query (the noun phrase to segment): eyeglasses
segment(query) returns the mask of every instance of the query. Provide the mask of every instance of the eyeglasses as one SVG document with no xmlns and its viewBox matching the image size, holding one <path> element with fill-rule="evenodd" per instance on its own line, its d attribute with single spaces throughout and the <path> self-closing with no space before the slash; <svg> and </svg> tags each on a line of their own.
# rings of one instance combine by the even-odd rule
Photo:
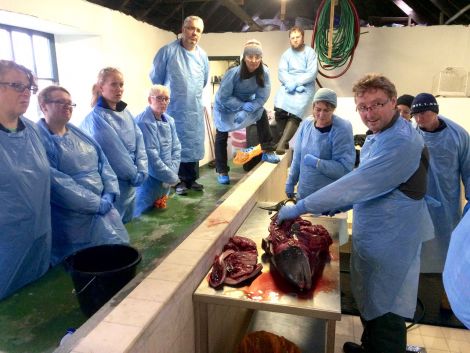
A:
<svg viewBox="0 0 470 353">
<path fill-rule="evenodd" d="M 27 89 L 34 94 L 36 94 L 38 90 L 38 87 L 34 85 L 25 85 L 21 83 L 15 82 L 0 82 L 0 85 L 5 85 L 15 90 L 16 92 L 21 93 L 22 93 Z"/>
<path fill-rule="evenodd" d="M 159 102 L 164 102 L 168 103 L 170 102 L 170 98 L 168 97 L 162 96 L 158 96 L 152 95 L 151 97 L 155 99 Z"/>
<path fill-rule="evenodd" d="M 262 60 L 262 56 L 258 55 L 246 55 L 245 58 L 250 61 L 255 62 L 261 61 Z"/>
<path fill-rule="evenodd" d="M 46 101 L 46 103 L 55 104 L 61 105 L 62 107 L 67 108 L 72 108 L 72 109 L 76 107 L 76 105 L 77 104 L 68 102 L 57 100 L 48 100 L 50 101 Z"/>
<path fill-rule="evenodd" d="M 374 112 L 386 105 L 390 100 L 391 99 L 388 99 L 384 102 L 380 103 L 380 102 L 372 104 L 373 105 L 367 106 L 363 105 L 361 106 L 357 106 L 356 109 L 359 113 Z"/>
</svg>

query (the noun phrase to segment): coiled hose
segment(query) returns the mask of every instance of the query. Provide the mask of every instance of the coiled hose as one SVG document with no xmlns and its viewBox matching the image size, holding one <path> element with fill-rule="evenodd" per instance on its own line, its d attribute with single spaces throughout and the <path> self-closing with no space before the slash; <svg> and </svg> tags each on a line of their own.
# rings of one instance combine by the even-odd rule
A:
<svg viewBox="0 0 470 353">
<path fill-rule="evenodd" d="M 339 10 L 339 23 L 334 29 L 332 45 L 332 56 L 328 58 L 328 35 L 330 24 L 330 11 L 331 3 L 335 0 L 323 0 L 320 4 L 317 11 L 315 21 L 312 38 L 312 45 L 317 53 L 320 68 L 326 71 L 331 71 L 343 66 L 347 63 L 346 68 L 340 73 L 336 75 L 330 76 L 319 70 L 319 74 L 327 78 L 337 78 L 343 75 L 349 68 L 353 60 L 354 52 L 359 40 L 360 30 L 360 26 L 359 17 L 356 8 L 351 0 L 338 0 Z"/>
</svg>

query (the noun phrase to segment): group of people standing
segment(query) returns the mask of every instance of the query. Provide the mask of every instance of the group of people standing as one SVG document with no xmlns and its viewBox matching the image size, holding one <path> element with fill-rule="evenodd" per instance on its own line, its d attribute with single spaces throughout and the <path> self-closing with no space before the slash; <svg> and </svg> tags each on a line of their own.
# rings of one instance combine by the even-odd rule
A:
<svg viewBox="0 0 470 353">
<path fill-rule="evenodd" d="M 420 93 L 409 102 L 409 97 L 398 99 L 395 85 L 383 75 L 368 74 L 356 82 L 353 88 L 356 109 L 368 130 L 366 140 L 360 152 L 360 165 L 353 170 L 348 154 L 343 154 L 343 164 L 337 156 L 325 162 L 315 147 L 326 151 L 333 146 L 335 118 L 328 136 L 328 144 L 317 139 L 314 146 L 302 145 L 307 137 L 298 135 L 293 156 L 299 155 L 300 169 L 293 161 L 286 185 L 286 195 L 291 198 L 297 180 L 297 204 L 282 207 L 278 215 L 278 223 L 307 213 L 331 215 L 353 209 L 351 268 L 351 285 L 364 328 L 361 345 L 347 341 L 342 349 L 347 353 L 374 352 L 406 352 L 406 333 L 405 318 L 414 318 L 420 272 L 444 273 L 444 282 L 460 318 L 470 325 L 468 307 L 463 302 L 463 292 L 470 295 L 469 276 L 461 277 L 469 253 L 468 242 L 461 234 L 466 230 L 459 228 L 459 236 L 450 236 L 462 217 L 460 198 L 461 182 L 464 186 L 467 203 L 463 209 L 465 215 L 470 197 L 470 139 L 466 130 L 451 120 L 439 114 L 439 106 L 434 96 L 428 93 Z M 313 174 L 313 169 L 328 163 L 333 167 L 335 160 L 342 173 L 328 180 Z M 318 104 L 314 101 L 314 131 L 307 136 L 321 135 L 321 121 L 315 113 Z M 397 107 L 397 103 L 408 104 L 409 114 L 415 118 L 417 127 L 399 113 L 405 107 Z M 342 146 L 350 146 L 348 139 L 343 139 Z M 465 247 L 455 246 L 448 247 L 454 241 Z M 343 130 L 343 136 L 351 135 L 350 130 Z M 306 129 L 301 125 L 299 133 Z M 458 270 L 459 278 L 453 270 Z M 302 124 L 308 124 L 308 118 Z"/>
<path fill-rule="evenodd" d="M 64 87 L 53 85 L 45 88 L 37 95 L 43 117 L 35 124 L 23 116 L 29 106 L 30 98 L 38 89 L 35 77 L 29 69 L 12 61 L 0 60 L 0 150 L 5 164 L 0 173 L 0 195 L 6 211 L 0 214 L 0 263 L 3 271 L 0 277 L 0 299 L 11 294 L 21 287 L 43 275 L 49 267 L 61 263 L 66 257 L 83 248 L 104 244 L 129 243 L 129 236 L 124 224 L 153 207 L 155 202 L 167 196 L 171 186 L 202 190 L 203 186 L 197 183 L 198 173 L 198 162 L 204 156 L 204 134 L 202 92 L 208 77 L 208 56 L 195 46 L 203 30 L 202 19 L 191 16 L 184 21 L 182 39 L 163 47 L 156 55 L 151 77 L 153 83 L 148 96 L 148 107 L 134 118 L 123 99 L 124 75 L 116 68 L 108 67 L 101 70 L 92 89 L 91 111 L 78 127 L 69 123 L 75 105 L 69 92 Z M 192 71 L 184 72 L 190 66 Z"/>
</svg>

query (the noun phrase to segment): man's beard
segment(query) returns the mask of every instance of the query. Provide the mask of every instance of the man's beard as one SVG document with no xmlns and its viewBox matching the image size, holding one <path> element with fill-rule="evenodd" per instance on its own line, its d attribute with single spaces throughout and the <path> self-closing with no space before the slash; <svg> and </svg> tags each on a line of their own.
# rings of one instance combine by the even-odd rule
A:
<svg viewBox="0 0 470 353">
<path fill-rule="evenodd" d="M 295 47 L 291 45 L 292 50 L 297 51 L 302 51 L 304 49 L 305 45 L 303 42 L 302 44 L 301 44 L 297 47 Z"/>
</svg>

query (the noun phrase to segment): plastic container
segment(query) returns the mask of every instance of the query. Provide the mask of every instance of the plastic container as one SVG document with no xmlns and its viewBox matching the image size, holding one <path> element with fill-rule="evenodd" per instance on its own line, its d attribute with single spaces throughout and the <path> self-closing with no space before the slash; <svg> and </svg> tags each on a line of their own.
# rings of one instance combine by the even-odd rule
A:
<svg viewBox="0 0 470 353">
<path fill-rule="evenodd" d="M 89 317 L 97 311 L 135 276 L 137 266 L 141 260 L 141 256 L 137 249 L 127 245 L 111 244 L 87 248 L 79 251 L 68 257 L 65 261 L 65 265 L 70 273 L 73 281 L 77 298 L 82 312 Z"/>
</svg>

